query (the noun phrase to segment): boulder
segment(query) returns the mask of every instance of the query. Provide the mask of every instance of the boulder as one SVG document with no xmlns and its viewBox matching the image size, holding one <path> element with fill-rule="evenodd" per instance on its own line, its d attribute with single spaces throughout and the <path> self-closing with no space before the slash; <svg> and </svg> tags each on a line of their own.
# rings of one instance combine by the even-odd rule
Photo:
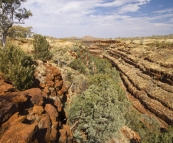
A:
<svg viewBox="0 0 173 143">
<path fill-rule="evenodd" d="M 5 124 L 3 124 L 0 130 L 0 133 L 2 133 L 0 136 L 0 142 L 3 143 L 16 143 L 21 142 L 30 143 L 32 140 L 37 128 L 37 124 L 35 124 L 37 123 L 27 124 L 22 123 L 25 121 L 26 117 L 27 116 L 19 116 L 19 114 L 18 113 L 14 114 Z"/>
<path fill-rule="evenodd" d="M 63 125 L 62 129 L 59 130 L 60 134 L 59 143 L 72 143 L 72 141 L 73 137 L 69 126 L 67 125 Z"/>
<path fill-rule="evenodd" d="M 30 97 L 31 97 L 30 101 L 35 105 L 37 105 L 41 106 L 43 103 L 43 97 L 47 97 L 46 96 L 42 91 L 40 88 L 33 88 L 29 89 L 23 92 L 26 94 Z"/>
<path fill-rule="evenodd" d="M 4 122 L 8 120 L 15 112 L 19 111 L 22 106 L 27 100 L 27 96 L 24 94 L 20 92 L 16 92 L 12 93 L 8 92 L 10 93 L 7 93 L 3 95 L 0 96 L 0 104 L 1 102 L 0 107 L 0 125 Z"/>
<path fill-rule="evenodd" d="M 38 123 L 38 129 L 36 134 L 36 138 L 35 140 L 39 143 L 46 143 L 50 142 L 51 138 L 50 139 L 51 127 L 51 123 L 49 115 L 46 113 L 47 114 L 42 114 L 40 118 L 40 121 Z"/>
<path fill-rule="evenodd" d="M 51 104 L 46 104 L 45 109 L 45 110 L 48 114 L 52 122 L 56 122 L 57 121 L 58 113 L 54 106 L 51 105 Z"/>
<path fill-rule="evenodd" d="M 42 114 L 44 110 L 42 106 L 35 105 L 33 108 L 33 114 L 41 115 Z"/>
</svg>

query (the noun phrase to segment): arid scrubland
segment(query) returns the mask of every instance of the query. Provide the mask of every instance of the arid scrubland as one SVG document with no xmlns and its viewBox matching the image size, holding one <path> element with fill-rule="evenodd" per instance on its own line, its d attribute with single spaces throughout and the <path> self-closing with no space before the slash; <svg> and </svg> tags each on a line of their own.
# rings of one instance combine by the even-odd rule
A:
<svg viewBox="0 0 173 143">
<path fill-rule="evenodd" d="M 12 70 L 10 64 L 14 64 L 12 59 L 8 65 L 9 74 L 14 76 L 5 76 L 5 71 L 1 67 L 0 86 L 0 99 L 1 103 L 0 114 L 0 142 L 17 142 L 21 141 L 38 143 L 39 142 L 70 142 L 96 142 L 100 143 L 111 142 L 139 142 L 146 143 L 150 142 L 155 143 L 165 143 L 172 142 L 173 107 L 172 103 L 173 87 L 173 42 L 172 38 L 155 37 L 155 39 L 150 37 L 142 38 L 95 39 L 78 39 L 59 39 L 51 37 L 41 38 L 41 35 L 37 35 L 42 42 L 39 44 L 34 44 L 37 40 L 33 38 L 8 38 L 6 48 L 16 48 L 20 51 L 24 52 L 16 63 L 16 68 L 18 65 L 18 70 Z M 31 59 L 33 68 L 32 78 L 24 78 L 27 80 L 22 80 L 23 77 L 28 75 L 26 66 Z M 32 85 L 25 87 L 25 83 L 31 81 Z M 10 58 L 7 51 L 6 58 Z M 1 54 L 6 51 L 0 50 Z M 1 56 L 1 65 L 3 60 Z M 30 60 L 25 57 L 29 56 Z M 14 85 L 13 79 L 16 81 Z M 21 84 L 23 88 L 19 88 Z"/>
</svg>

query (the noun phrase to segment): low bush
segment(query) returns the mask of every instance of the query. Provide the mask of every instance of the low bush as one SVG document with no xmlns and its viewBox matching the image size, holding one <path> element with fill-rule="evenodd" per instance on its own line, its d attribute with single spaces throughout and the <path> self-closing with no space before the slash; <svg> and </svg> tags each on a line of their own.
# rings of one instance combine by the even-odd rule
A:
<svg viewBox="0 0 173 143">
<path fill-rule="evenodd" d="M 33 83 L 34 73 L 33 61 L 31 57 L 26 55 L 25 54 L 22 50 L 18 48 L 13 46 L 10 46 L 5 48 L 1 50 L 0 51 L 0 70 L 4 75 L 7 81 L 13 84 L 17 89 L 22 90 L 29 88 Z"/>
<path fill-rule="evenodd" d="M 109 141 L 111 138 L 120 136 L 119 135 L 119 130 L 126 122 L 124 116 L 127 111 L 129 104 L 125 97 L 123 101 L 119 101 L 119 96 L 125 96 L 118 93 L 120 87 L 116 83 L 109 75 L 103 74 L 96 74 L 89 79 L 89 87 L 84 92 L 79 95 L 77 95 L 71 103 L 70 107 L 68 110 L 68 116 L 69 114 L 68 122 L 71 126 L 74 133 L 74 135 L 73 135 L 77 142 L 99 143 Z M 124 94 L 123 92 L 120 93 Z"/>
<path fill-rule="evenodd" d="M 125 116 L 125 117 L 128 122 L 128 126 L 132 129 L 138 133 L 141 138 L 141 143 L 173 143 L 173 133 L 172 135 L 173 127 L 171 126 L 170 125 L 168 129 L 161 129 L 159 124 L 157 120 L 148 116 L 144 114 L 142 114 L 135 110 L 129 110 Z"/>
<path fill-rule="evenodd" d="M 70 67 L 74 69 L 75 70 L 77 70 L 81 73 L 85 74 L 86 72 L 86 68 L 87 68 L 85 64 L 78 59 L 74 59 L 70 64 Z"/>
</svg>

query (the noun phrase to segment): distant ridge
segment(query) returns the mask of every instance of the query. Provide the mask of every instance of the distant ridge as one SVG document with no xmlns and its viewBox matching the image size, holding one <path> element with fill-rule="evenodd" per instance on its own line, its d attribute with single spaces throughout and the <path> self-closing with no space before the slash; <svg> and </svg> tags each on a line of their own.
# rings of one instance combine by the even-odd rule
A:
<svg viewBox="0 0 173 143">
<path fill-rule="evenodd" d="M 100 39 L 95 37 L 89 36 L 85 36 L 80 39 L 84 40 L 89 41 Z"/>
<path fill-rule="evenodd" d="M 75 36 L 70 36 L 72 37 L 67 37 L 67 39 L 81 39 L 79 37 Z"/>
<path fill-rule="evenodd" d="M 91 36 L 78 37 L 76 36 L 70 36 L 72 37 L 67 37 L 64 39 L 77 40 L 75 39 L 80 40 L 88 41 L 97 40 L 101 38 L 98 38 Z"/>
</svg>

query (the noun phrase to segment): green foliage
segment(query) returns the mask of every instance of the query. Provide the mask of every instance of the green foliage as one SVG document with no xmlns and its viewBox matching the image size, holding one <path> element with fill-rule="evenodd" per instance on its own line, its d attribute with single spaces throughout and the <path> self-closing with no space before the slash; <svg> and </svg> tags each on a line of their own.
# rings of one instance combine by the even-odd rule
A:
<svg viewBox="0 0 173 143">
<path fill-rule="evenodd" d="M 111 65 L 108 60 L 97 57 L 90 54 L 89 51 L 81 46 L 79 47 L 81 48 L 75 49 L 75 51 L 77 55 L 78 59 L 76 59 L 70 64 L 73 69 L 77 70 L 82 73 L 87 74 L 93 75 L 95 74 L 102 73 L 100 74 L 109 73 L 111 72 Z"/>
<path fill-rule="evenodd" d="M 32 28 L 33 27 L 24 27 L 17 25 L 13 26 L 8 30 L 8 36 L 11 38 L 15 38 L 13 39 L 20 38 L 24 38 L 31 37 L 32 33 L 33 35 Z"/>
<path fill-rule="evenodd" d="M 78 59 L 71 63 L 74 69 L 78 70 L 82 73 L 85 68 L 85 76 L 89 75 L 89 79 L 87 82 L 87 89 L 80 91 L 84 91 L 83 93 L 79 92 L 80 94 L 74 97 L 68 110 L 68 116 L 69 114 L 68 123 L 71 125 L 74 137 L 77 142 L 88 143 L 100 143 L 108 141 L 113 137 L 120 136 L 118 131 L 122 126 L 126 124 L 140 135 L 141 139 L 141 143 L 173 143 L 172 128 L 164 132 L 160 130 L 160 126 L 157 120 L 151 118 L 147 115 L 141 114 L 138 112 L 136 112 L 130 108 L 131 106 L 127 100 L 125 95 L 125 91 L 120 88 L 119 83 L 119 74 L 111 65 L 107 60 L 96 57 L 89 54 L 87 50 L 82 48 L 79 49 L 75 49 Z M 153 45 L 157 46 L 161 44 L 156 41 Z M 78 88 L 78 84 L 73 84 L 76 85 Z M 89 72 L 87 73 L 87 69 Z"/>
<path fill-rule="evenodd" d="M 97 57 L 93 57 L 93 60 L 95 64 L 96 68 L 96 73 L 102 73 L 100 74 L 109 73 L 111 70 L 111 65 L 108 60 L 99 58 Z"/>
<path fill-rule="evenodd" d="M 129 110 L 126 115 L 125 117 L 128 122 L 128 126 L 139 134 L 141 138 L 141 143 L 173 143 L 173 136 L 172 131 L 173 133 L 173 127 L 170 126 L 168 130 L 164 129 L 161 130 L 158 121 L 153 118 L 149 117 L 148 116 L 144 114 L 140 114 L 140 113 L 134 110 Z"/>
<path fill-rule="evenodd" d="M 74 69 L 74 70 L 78 70 L 80 72 L 84 74 L 86 73 L 86 68 L 87 68 L 85 64 L 81 61 L 79 60 L 81 59 L 75 59 L 70 63 L 70 67 Z"/>
<path fill-rule="evenodd" d="M 49 44 L 45 37 L 43 37 L 43 36 L 39 34 L 35 34 L 34 37 L 33 45 L 34 47 L 34 58 L 36 59 L 45 60 L 49 60 L 52 56 L 48 49 L 49 48 Z"/>
<path fill-rule="evenodd" d="M 22 90 L 29 88 L 33 83 L 34 72 L 33 61 L 31 57 L 26 55 L 25 54 L 25 53 L 18 48 L 13 46 L 11 46 L 4 49 L 0 50 L 0 70 L 4 75 L 6 79 L 7 80 L 13 84 L 13 85 L 17 87 L 17 89 Z"/>
<path fill-rule="evenodd" d="M 72 51 L 73 47 L 69 46 L 65 45 L 67 46 L 58 45 L 58 44 L 56 45 L 52 45 L 50 50 L 50 51 L 52 54 L 52 59 L 54 62 L 55 63 L 59 66 L 70 66 L 70 64 L 74 59 L 76 57 L 71 56 L 70 51 Z M 52 42 L 50 43 L 52 44 Z"/>
<path fill-rule="evenodd" d="M 169 126 L 168 130 L 162 132 L 158 138 L 158 143 L 173 143 L 173 133 L 172 135 L 173 131 L 173 127 L 171 126 Z"/>
<path fill-rule="evenodd" d="M 24 20 L 30 18 L 28 17 L 32 16 L 32 13 L 25 8 L 21 8 L 21 4 L 24 2 L 26 2 L 26 0 L 0 0 L 0 22 L 1 20 L 0 29 L 0 36 L 1 34 L 0 38 L 2 45 L 2 47 L 5 47 L 6 39 L 6 37 L 8 33 L 9 28 L 15 23 L 22 24 Z"/>
<path fill-rule="evenodd" d="M 72 79 L 72 72 L 70 71 L 68 71 L 66 77 L 68 81 L 71 81 Z"/>
<path fill-rule="evenodd" d="M 124 125 L 126 121 L 124 117 L 124 115 L 127 111 L 129 104 L 125 97 L 122 102 L 119 100 L 119 96 L 125 96 L 123 92 L 119 92 L 120 87 L 118 85 L 111 77 L 110 75 L 104 74 L 97 74 L 89 78 L 89 86 L 87 90 L 86 90 L 81 94 L 76 96 L 76 98 L 72 102 L 68 111 L 69 116 L 68 121 L 70 125 L 72 125 L 77 124 L 74 128 L 74 133 L 76 141 L 80 142 L 97 143 L 105 142 L 109 140 L 111 138 L 119 135 L 119 129 Z"/>
</svg>

